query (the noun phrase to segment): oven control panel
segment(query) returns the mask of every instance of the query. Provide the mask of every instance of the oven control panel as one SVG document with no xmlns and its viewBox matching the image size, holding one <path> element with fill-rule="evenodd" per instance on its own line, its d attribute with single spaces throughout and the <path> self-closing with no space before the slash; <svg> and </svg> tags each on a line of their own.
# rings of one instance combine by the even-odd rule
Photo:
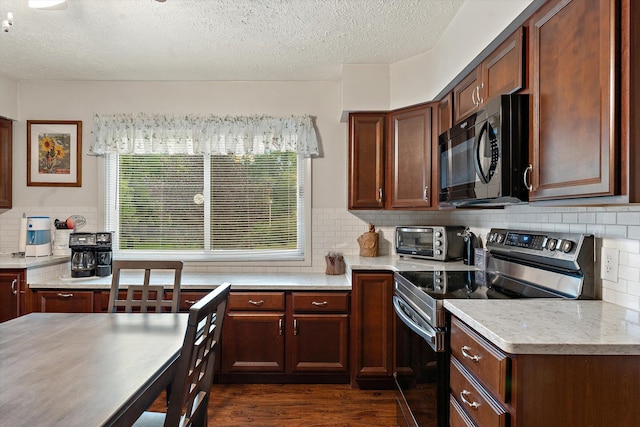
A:
<svg viewBox="0 0 640 427">
<path fill-rule="evenodd" d="M 555 232 L 534 232 L 517 230 L 499 229 L 491 229 L 486 238 L 486 243 L 487 249 L 491 252 L 507 254 L 526 254 L 537 257 L 575 260 L 580 253 L 583 245 L 593 242 L 593 236 L 584 234 Z"/>
</svg>

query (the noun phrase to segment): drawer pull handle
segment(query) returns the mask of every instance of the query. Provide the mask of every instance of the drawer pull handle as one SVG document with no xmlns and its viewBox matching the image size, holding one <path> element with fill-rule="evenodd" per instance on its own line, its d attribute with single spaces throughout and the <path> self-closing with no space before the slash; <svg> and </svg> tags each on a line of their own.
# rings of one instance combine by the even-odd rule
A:
<svg viewBox="0 0 640 427">
<path fill-rule="evenodd" d="M 249 304 L 256 306 L 260 306 L 264 305 L 265 300 L 255 301 L 254 301 L 250 299 L 249 302 Z"/>
<path fill-rule="evenodd" d="M 466 399 L 465 396 L 469 396 L 471 393 L 465 389 L 461 392 L 460 393 L 460 397 L 463 402 L 470 407 L 474 409 L 477 409 L 480 405 L 479 403 L 475 402 L 471 402 Z"/>
<path fill-rule="evenodd" d="M 190 306 L 193 305 L 198 301 L 194 300 L 185 300 L 185 304 Z"/>
<path fill-rule="evenodd" d="M 480 357 L 476 355 L 471 355 L 467 352 L 472 349 L 471 348 L 467 346 L 463 346 L 461 349 L 462 353 L 464 357 L 469 359 L 473 361 L 474 362 L 478 362 L 480 359 Z"/>
<path fill-rule="evenodd" d="M 67 299 L 71 298 L 73 297 L 73 293 L 58 293 L 57 296 L 58 298 Z"/>
<path fill-rule="evenodd" d="M 321 302 L 313 301 L 312 300 L 312 305 L 320 307 L 324 307 L 328 305 L 328 302 L 326 301 Z"/>
</svg>

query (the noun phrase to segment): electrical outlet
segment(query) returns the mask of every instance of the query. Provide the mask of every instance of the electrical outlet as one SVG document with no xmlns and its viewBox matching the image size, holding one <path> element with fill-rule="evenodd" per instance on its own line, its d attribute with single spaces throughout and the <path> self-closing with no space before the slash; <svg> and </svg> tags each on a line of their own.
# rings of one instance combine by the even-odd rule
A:
<svg viewBox="0 0 640 427">
<path fill-rule="evenodd" d="M 601 254 L 601 279 L 613 282 L 618 282 L 618 265 L 619 251 L 618 249 L 602 247 Z"/>
</svg>

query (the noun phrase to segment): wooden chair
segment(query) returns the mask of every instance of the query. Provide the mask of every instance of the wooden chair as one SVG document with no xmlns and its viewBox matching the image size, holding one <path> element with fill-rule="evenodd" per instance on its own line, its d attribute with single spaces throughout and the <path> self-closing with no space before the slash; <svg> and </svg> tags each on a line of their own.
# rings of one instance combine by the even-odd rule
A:
<svg viewBox="0 0 640 427">
<path fill-rule="evenodd" d="M 231 285 L 226 283 L 219 286 L 200 300 L 190 308 L 188 324 L 172 387 L 173 391 L 169 403 L 167 413 L 146 412 L 135 422 L 134 427 L 183 426 L 207 426 L 207 409 L 213 377 L 215 358 L 218 351 L 226 305 Z"/>
<path fill-rule="evenodd" d="M 112 282 L 108 308 L 108 312 L 117 312 L 119 307 L 124 307 L 124 312 L 131 312 L 136 308 L 141 312 L 151 312 L 169 311 L 175 313 L 179 312 L 180 290 L 183 261 L 154 261 L 132 260 L 115 260 L 112 265 L 113 269 Z M 173 290 L 171 300 L 165 299 L 164 284 L 150 285 L 151 272 L 154 271 L 154 276 L 160 270 L 173 270 Z M 120 299 L 119 293 L 121 270 L 135 271 L 138 275 L 144 272 L 141 284 L 128 284 L 126 299 Z M 139 292 L 141 296 L 138 300 L 135 294 Z"/>
</svg>

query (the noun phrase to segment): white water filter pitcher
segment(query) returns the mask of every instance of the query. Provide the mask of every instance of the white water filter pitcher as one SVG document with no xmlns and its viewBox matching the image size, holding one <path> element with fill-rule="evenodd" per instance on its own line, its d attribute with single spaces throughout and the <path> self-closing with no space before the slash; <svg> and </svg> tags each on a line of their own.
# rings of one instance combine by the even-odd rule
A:
<svg viewBox="0 0 640 427">
<path fill-rule="evenodd" d="M 27 236 L 26 241 L 25 256 L 29 257 L 48 256 L 52 255 L 51 234 L 51 222 L 49 217 L 39 216 L 35 217 L 27 217 Z"/>
</svg>

